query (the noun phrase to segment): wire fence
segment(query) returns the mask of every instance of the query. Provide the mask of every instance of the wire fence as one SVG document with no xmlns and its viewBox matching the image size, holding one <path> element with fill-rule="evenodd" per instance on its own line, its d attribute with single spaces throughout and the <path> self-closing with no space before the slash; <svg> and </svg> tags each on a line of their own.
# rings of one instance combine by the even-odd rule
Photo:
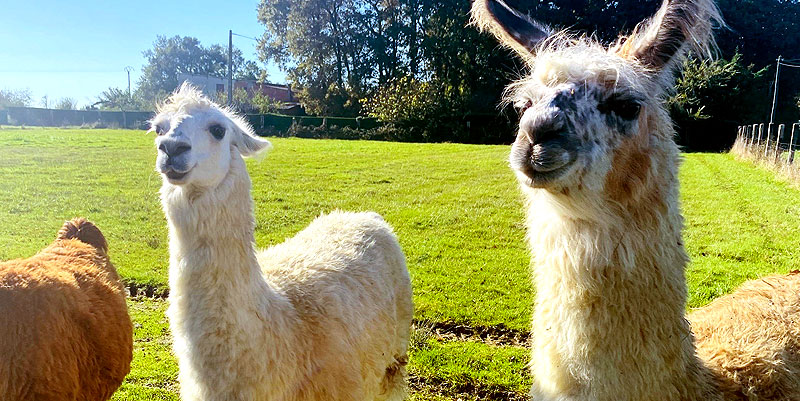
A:
<svg viewBox="0 0 800 401">
<path fill-rule="evenodd" d="M 800 123 L 781 124 L 757 123 L 738 127 L 737 138 L 731 151 L 735 155 L 772 169 L 794 181 L 800 183 L 800 163 L 797 152 L 800 148 Z"/>
</svg>

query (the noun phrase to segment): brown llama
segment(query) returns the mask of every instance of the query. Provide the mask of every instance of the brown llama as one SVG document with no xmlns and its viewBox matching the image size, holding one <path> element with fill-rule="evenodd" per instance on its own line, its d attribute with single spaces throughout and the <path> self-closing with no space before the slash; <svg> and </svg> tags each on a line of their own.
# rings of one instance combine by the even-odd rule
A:
<svg viewBox="0 0 800 401">
<path fill-rule="evenodd" d="M 590 38 L 554 33 L 498 0 L 475 0 L 472 10 L 473 22 L 521 55 L 531 70 L 526 77 L 508 87 L 506 98 L 520 109 L 521 118 L 509 161 L 519 180 L 526 199 L 528 235 L 537 294 L 533 323 L 532 371 L 534 382 L 531 394 L 535 400 L 800 400 L 800 290 L 800 275 L 777 276 L 747 283 L 734 294 L 721 298 L 690 316 L 691 326 L 685 315 L 687 291 L 684 272 L 688 260 L 681 237 L 683 222 L 679 207 L 678 180 L 679 151 L 673 140 L 674 128 L 662 101 L 689 50 L 706 56 L 713 47 L 711 28 L 722 20 L 713 0 L 666 0 L 655 16 L 607 48 Z"/>
<path fill-rule="evenodd" d="M 0 263 L 0 401 L 107 401 L 120 385 L 129 371 L 132 358 L 132 326 L 127 309 L 124 290 L 114 266 L 109 262 L 107 242 L 98 228 L 84 219 L 79 218 L 65 223 L 54 242 L 30 258 L 12 260 Z"/>
</svg>

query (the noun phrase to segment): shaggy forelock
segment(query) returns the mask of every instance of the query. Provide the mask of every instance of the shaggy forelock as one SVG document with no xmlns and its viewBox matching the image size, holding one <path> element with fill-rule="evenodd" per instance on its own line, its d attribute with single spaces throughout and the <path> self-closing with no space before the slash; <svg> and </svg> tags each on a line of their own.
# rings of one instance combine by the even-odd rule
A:
<svg viewBox="0 0 800 401">
<path fill-rule="evenodd" d="M 254 136 L 253 129 L 249 123 L 235 112 L 227 107 L 220 106 L 207 97 L 198 88 L 187 82 L 185 82 L 162 103 L 157 105 L 157 115 L 151 120 L 154 124 L 164 119 L 163 115 L 178 116 L 178 120 L 172 123 L 178 123 L 186 116 L 198 110 L 206 109 L 213 110 L 217 110 L 253 137 Z"/>
<path fill-rule="evenodd" d="M 607 88 L 609 92 L 625 88 L 632 90 L 646 92 L 652 80 L 646 68 L 609 51 L 606 47 L 590 37 L 577 37 L 564 33 L 559 33 L 540 44 L 536 52 L 526 61 L 530 72 L 526 76 L 509 85 L 506 89 L 503 97 L 506 104 L 512 103 L 523 97 L 529 96 L 533 87 L 552 87 L 569 82 L 588 84 L 592 83 Z"/>
<path fill-rule="evenodd" d="M 162 103 L 157 105 L 157 111 L 160 115 L 161 113 L 182 114 L 187 114 L 196 109 L 201 108 L 216 108 L 216 104 L 207 97 L 197 88 L 185 81 L 179 88 Z"/>
</svg>

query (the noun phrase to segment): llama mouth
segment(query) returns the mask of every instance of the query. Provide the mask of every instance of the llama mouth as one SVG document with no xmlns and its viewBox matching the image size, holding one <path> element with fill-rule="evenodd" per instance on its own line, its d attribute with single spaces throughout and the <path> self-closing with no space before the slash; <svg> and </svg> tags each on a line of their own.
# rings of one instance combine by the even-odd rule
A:
<svg viewBox="0 0 800 401">
<path fill-rule="evenodd" d="M 190 171 L 183 172 L 179 172 L 171 169 L 165 172 L 162 172 L 167 179 L 170 183 L 175 184 L 182 182 L 187 175 L 188 175 Z"/>
<path fill-rule="evenodd" d="M 571 149 L 562 138 L 555 138 L 533 144 L 527 141 L 518 141 L 513 145 L 510 159 L 512 167 L 524 176 L 526 185 L 538 188 L 545 187 L 565 175 L 576 160 L 576 152 Z"/>
</svg>

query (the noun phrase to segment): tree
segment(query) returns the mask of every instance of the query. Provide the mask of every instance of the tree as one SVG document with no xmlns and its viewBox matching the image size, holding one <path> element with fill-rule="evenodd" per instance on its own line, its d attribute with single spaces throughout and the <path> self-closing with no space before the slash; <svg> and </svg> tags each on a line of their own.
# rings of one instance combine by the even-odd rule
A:
<svg viewBox="0 0 800 401">
<path fill-rule="evenodd" d="M 259 45 L 259 56 L 262 61 L 275 61 L 284 69 L 306 110 L 313 114 L 425 115 L 424 119 L 451 119 L 477 114 L 495 114 L 503 88 L 525 68 L 514 54 L 496 45 L 494 40 L 468 26 L 470 2 L 461 0 L 262 0 L 258 8 L 259 20 L 266 28 Z M 744 105 L 751 101 L 769 103 L 772 95 L 759 84 L 768 76 L 774 76 L 774 60 L 780 53 L 793 59 L 800 57 L 800 0 L 719 0 L 719 5 L 731 29 L 716 29 L 721 57 L 744 66 L 753 65 L 752 75 L 739 70 L 734 80 L 742 79 L 740 94 Z M 593 35 L 602 43 L 609 44 L 657 11 L 662 0 L 621 1 L 617 0 L 505 0 L 510 5 L 557 30 L 561 29 Z M 778 119 L 791 120 L 799 115 L 792 99 L 800 90 L 800 74 L 782 74 L 779 96 Z M 399 80 L 406 78 L 416 83 L 413 90 L 423 88 L 426 107 L 420 108 L 419 96 L 387 96 L 397 92 Z M 712 112 L 707 120 L 715 120 L 725 116 Z M 429 125 L 432 129 L 447 132 L 447 127 Z M 754 74 L 769 64 L 772 71 Z M 694 106 L 686 103 L 686 112 Z M 458 138 L 458 128 L 451 131 Z M 742 55 L 735 56 L 737 47 Z M 749 79 L 757 82 L 745 85 Z M 764 107 L 749 107 L 754 111 Z"/>
<path fill-rule="evenodd" d="M 21 89 L 17 90 L 5 89 L 0 89 L 0 108 L 15 107 L 29 107 L 32 103 L 32 97 L 30 89 Z"/>
<path fill-rule="evenodd" d="M 205 48 L 196 38 L 175 36 L 168 38 L 164 36 L 158 36 L 151 49 L 144 51 L 143 54 L 147 60 L 134 97 L 149 104 L 160 100 L 170 93 L 179 85 L 178 74 L 207 75 L 219 77 L 227 77 L 227 48 L 216 44 Z M 232 56 L 235 77 L 253 77 L 262 75 L 257 65 L 252 62 L 245 62 L 241 50 L 234 48 Z"/>
<path fill-rule="evenodd" d="M 256 80 L 260 82 L 267 82 L 267 75 L 266 70 L 259 68 L 257 64 L 251 60 L 247 60 L 234 71 L 233 78 L 237 80 Z"/>
<path fill-rule="evenodd" d="M 232 107 L 242 113 L 275 113 L 280 109 L 282 102 L 273 99 L 257 91 L 249 92 L 243 88 L 236 88 L 233 92 L 233 96 Z M 215 100 L 220 104 L 227 104 L 227 93 L 223 92 L 216 93 Z"/>
<path fill-rule="evenodd" d="M 262 0 L 259 9 L 259 21 L 267 28 L 258 46 L 261 61 L 275 61 L 288 72 L 288 78 L 299 91 L 298 96 L 308 111 L 315 114 L 337 114 L 354 115 L 359 113 L 360 101 L 384 85 L 389 85 L 402 77 L 431 82 L 436 81 L 450 86 L 445 92 L 459 93 L 459 100 L 474 93 L 472 86 L 489 86 L 496 91 L 488 98 L 496 100 L 503 86 L 495 84 L 503 80 L 504 74 L 493 73 L 515 62 L 503 61 L 495 65 L 472 63 L 471 56 L 481 57 L 481 49 L 494 54 L 496 45 L 467 26 L 469 2 L 452 0 Z M 475 78 L 488 78 L 488 84 Z"/>
<path fill-rule="evenodd" d="M 53 107 L 56 109 L 65 110 L 76 110 L 77 108 L 77 103 L 74 98 L 66 97 L 62 97 L 57 101 Z"/>
<path fill-rule="evenodd" d="M 766 68 L 757 69 L 752 65 L 745 65 L 741 54 L 737 53 L 729 60 L 719 59 L 711 61 L 707 60 L 690 59 L 685 62 L 683 75 L 677 79 L 674 93 L 667 101 L 670 107 L 670 113 L 678 129 L 678 142 L 695 150 L 721 150 L 731 146 L 735 135 L 736 126 L 761 121 L 770 105 L 752 94 L 768 93 L 771 83 Z"/>
<path fill-rule="evenodd" d="M 125 89 L 115 88 L 110 88 L 107 90 L 102 92 L 98 97 L 98 101 L 94 105 L 99 107 L 104 110 L 123 110 L 127 111 L 149 109 L 144 104 Z"/>
<path fill-rule="evenodd" d="M 297 94 L 309 112 L 316 114 L 352 115 L 358 112 L 358 99 L 362 94 L 360 88 L 365 77 L 359 66 L 362 57 L 369 57 L 366 53 L 363 35 L 358 34 L 359 26 L 353 23 L 358 17 L 359 13 L 353 0 L 262 0 L 258 9 L 258 20 L 267 27 L 258 46 L 260 59 L 265 62 L 274 61 L 286 69 L 288 78 L 295 86 L 302 88 Z"/>
</svg>

